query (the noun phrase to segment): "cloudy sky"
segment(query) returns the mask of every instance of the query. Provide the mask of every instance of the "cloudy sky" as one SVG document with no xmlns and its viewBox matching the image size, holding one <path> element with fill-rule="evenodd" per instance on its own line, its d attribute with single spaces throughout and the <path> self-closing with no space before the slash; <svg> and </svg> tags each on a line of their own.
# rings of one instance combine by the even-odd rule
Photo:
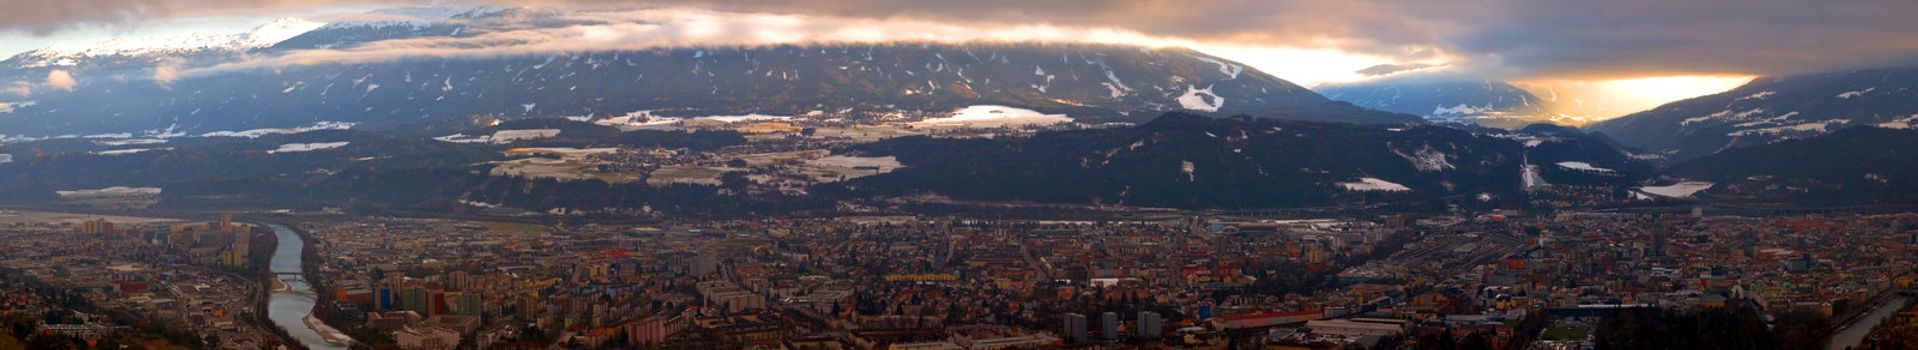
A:
<svg viewBox="0 0 1918 350">
<path fill-rule="evenodd" d="M 490 38 L 524 44 L 482 55 L 580 49 L 580 45 L 643 47 L 663 45 L 896 40 L 1011 40 L 1107 42 L 1189 47 L 1239 61 L 1286 79 L 1308 85 L 1423 75 L 1511 81 L 1534 91 L 1566 95 L 1591 107 L 1586 113 L 1617 115 L 1675 99 L 1721 91 L 1756 76 L 1918 63 L 1918 1 L 1868 0 L 1824 2 L 1767 0 L 1615 1 L 1440 0 L 1428 1 L 1356 0 L 1125 0 L 1103 1 L 991 0 L 948 1 L 800 0 L 638 1 L 602 0 L 463 0 L 439 1 L 355 0 L 0 0 L 0 56 L 45 46 L 82 44 L 116 36 L 138 36 L 199 31 L 238 32 L 282 15 L 324 20 L 383 7 L 433 5 L 501 5 L 624 10 L 599 15 L 668 25 L 599 26 Z M 394 54 L 446 56 L 476 53 L 446 49 L 451 43 L 416 42 L 249 63 L 260 65 L 380 59 Z M 529 43 L 558 38 L 565 42 Z"/>
</svg>

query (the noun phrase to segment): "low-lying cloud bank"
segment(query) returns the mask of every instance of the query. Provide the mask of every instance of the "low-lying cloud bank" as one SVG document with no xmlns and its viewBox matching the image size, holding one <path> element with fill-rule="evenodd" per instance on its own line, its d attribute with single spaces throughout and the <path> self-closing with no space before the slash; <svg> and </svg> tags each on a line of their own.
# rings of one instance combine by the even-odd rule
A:
<svg viewBox="0 0 1918 350">
<path fill-rule="evenodd" d="M 166 69 L 167 79 L 228 72 L 332 64 L 351 64 L 408 59 L 489 58 L 601 51 L 615 51 L 697 47 L 742 47 L 795 44 L 844 44 L 914 42 L 957 44 L 983 42 L 1079 43 L 1110 43 L 1157 47 L 1194 45 L 1194 41 L 1176 38 L 1157 37 L 1111 28 L 1077 28 L 1046 25 L 1023 25 L 986 28 L 904 19 L 874 19 L 755 13 L 729 13 L 690 8 L 568 12 L 551 16 L 567 25 L 522 28 L 457 36 L 439 36 L 384 40 L 336 49 L 298 50 L 276 55 L 251 57 L 241 61 L 188 69 Z"/>
<path fill-rule="evenodd" d="M 391 57 L 453 57 L 566 51 L 570 49 L 642 49 L 674 44 L 729 45 L 824 42 L 1015 40 L 1104 40 L 1143 43 L 1185 42 L 1325 49 L 1390 59 L 1395 63 L 1444 63 L 1452 70 L 1469 70 L 1487 79 L 1581 78 L 1713 74 L 1783 74 L 1918 62 L 1918 22 L 1909 18 L 1918 11 L 1918 1 L 1866 0 L 1810 4 L 1794 0 L 1595 1 L 1455 0 L 1419 1 L 1363 0 L 1335 1 L 1295 0 L 1086 1 L 1052 0 L 901 1 L 881 0 L 647 0 L 432 0 L 433 4 L 462 5 L 540 6 L 575 9 L 633 8 L 674 9 L 680 14 L 661 14 L 662 10 L 594 11 L 568 16 L 664 17 L 637 23 L 620 21 L 453 39 L 425 39 L 322 52 L 309 52 L 219 69 L 376 60 Z M 41 34 L 86 27 L 128 27 L 172 17 L 245 15 L 274 16 L 368 6 L 419 5 L 426 1 L 387 0 L 70 0 L 62 1 L 21 1 L 0 12 L 0 34 Z M 462 45 L 489 45 L 468 53 Z"/>
</svg>

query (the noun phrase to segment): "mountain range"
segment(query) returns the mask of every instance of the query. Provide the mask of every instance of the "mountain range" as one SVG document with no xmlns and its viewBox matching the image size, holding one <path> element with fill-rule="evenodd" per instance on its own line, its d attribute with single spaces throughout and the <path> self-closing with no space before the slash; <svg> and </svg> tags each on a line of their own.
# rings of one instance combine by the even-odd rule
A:
<svg viewBox="0 0 1918 350">
<path fill-rule="evenodd" d="M 1000 105 L 1068 115 L 1086 122 L 1143 122 L 1167 110 L 1219 115 L 1244 114 L 1356 122 L 1399 123 L 1417 120 L 1410 116 L 1368 110 L 1329 100 L 1302 87 L 1227 60 L 1186 49 L 1152 49 L 1111 45 L 1043 44 L 839 44 L 649 49 L 478 57 L 428 58 L 228 70 L 161 78 L 165 75 L 239 62 L 249 58 L 407 38 L 467 36 L 519 26 L 559 25 L 565 16 L 533 10 L 515 9 L 465 13 L 440 21 L 327 24 L 266 47 L 257 47 L 253 33 L 233 37 L 248 44 L 180 51 L 134 51 L 71 64 L 41 64 L 56 56 L 37 50 L 0 63 L 0 78 L 33 82 L 56 72 L 78 79 L 71 87 L 35 89 L 31 94 L 4 97 L 7 118 L 0 118 L 0 134 L 29 137 L 110 134 L 153 136 L 343 123 L 380 127 L 400 124 L 463 122 L 471 115 L 606 118 L 637 112 L 660 116 L 811 115 L 863 120 L 940 116 L 971 105 Z"/>
<path fill-rule="evenodd" d="M 632 206 L 722 211 L 831 208 L 836 201 L 933 197 L 952 199 L 1207 209 L 1333 206 L 1382 202 L 1526 207 L 1525 197 L 1630 202 L 1626 189 L 1684 180 L 1716 181 L 1708 197 L 1800 203 L 1903 203 L 1911 180 L 1903 147 L 1918 116 L 1918 68 L 1889 68 L 1760 78 L 1727 92 L 1680 101 L 1582 129 L 1553 125 L 1552 103 L 1509 83 L 1483 81 L 1389 80 L 1308 89 L 1231 61 L 1187 49 L 1080 44 L 1000 43 L 918 43 L 672 47 L 466 57 L 429 57 L 224 69 L 259 59 L 415 38 L 460 38 L 515 28 L 574 25 L 564 13 L 528 9 L 416 10 L 392 12 L 414 20 L 326 23 L 280 20 L 237 35 L 192 35 L 30 51 L 0 62 L 0 81 L 17 81 L 0 95 L 0 200 L 48 200 L 52 189 L 164 186 L 170 202 L 200 205 L 325 205 L 391 208 L 464 208 L 467 202 L 538 210 Z M 640 181 L 504 176 L 493 169 L 526 158 L 510 149 L 627 149 L 646 163 L 569 159 Z M 1072 121 L 1043 128 L 961 132 L 920 128 L 912 122 L 981 111 L 988 117 L 1031 114 Z M 854 161 L 899 162 L 887 171 L 820 181 L 812 158 L 767 163 L 744 160 L 817 151 Z M 647 184 L 663 167 L 718 176 Z"/>
<path fill-rule="evenodd" d="M 1767 144 L 1784 140 L 1814 137 L 1849 127 L 1872 126 L 1891 128 L 1908 128 L 1918 120 L 1918 67 L 1898 67 L 1759 78 L 1729 91 L 1675 102 L 1592 125 L 1587 129 L 1605 134 L 1624 144 L 1679 161 L 1693 159 L 1739 147 Z"/>
</svg>

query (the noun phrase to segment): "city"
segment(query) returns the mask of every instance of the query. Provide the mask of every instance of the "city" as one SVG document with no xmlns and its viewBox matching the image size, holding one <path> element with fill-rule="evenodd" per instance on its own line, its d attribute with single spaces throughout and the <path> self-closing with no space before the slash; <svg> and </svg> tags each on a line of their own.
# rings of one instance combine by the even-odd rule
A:
<svg viewBox="0 0 1918 350">
<path fill-rule="evenodd" d="M 1100 346 L 1206 348 L 1261 346 L 1308 348 L 1464 346 L 1530 343 L 1537 348 L 1591 348 L 1619 327 L 1607 318 L 1630 312 L 1726 313 L 1787 335 L 1776 342 L 1819 342 L 1799 335 L 1860 332 L 1847 324 L 1879 309 L 1904 309 L 1915 290 L 1911 268 L 1918 263 L 1918 214 L 1754 217 L 1703 214 L 1575 212 L 1546 216 L 1386 216 L 1340 219 L 1280 220 L 1198 214 L 1150 221 L 1002 220 L 900 216 L 666 222 L 637 225 L 547 225 L 398 217 L 274 216 L 312 246 L 308 272 L 318 303 L 311 313 L 332 330 L 331 343 L 380 348 L 800 348 L 981 349 Z M 213 222 L 85 220 L 43 213 L 12 212 L 2 263 L 14 294 L 51 288 L 68 300 L 13 301 L 49 310 L 71 310 L 74 322 L 36 324 L 37 330 L 93 340 L 141 341 L 134 325 L 163 329 L 167 341 L 222 348 L 269 347 L 285 340 L 258 311 L 265 286 L 261 255 L 286 253 L 245 247 L 277 238 L 261 225 Z"/>
</svg>

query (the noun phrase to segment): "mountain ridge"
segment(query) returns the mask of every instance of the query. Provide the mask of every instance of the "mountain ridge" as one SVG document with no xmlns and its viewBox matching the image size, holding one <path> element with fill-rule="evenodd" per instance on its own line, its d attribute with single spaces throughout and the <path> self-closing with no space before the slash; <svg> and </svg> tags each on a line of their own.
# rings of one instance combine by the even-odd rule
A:
<svg viewBox="0 0 1918 350">
<path fill-rule="evenodd" d="M 1735 148 L 1817 136 L 1853 126 L 1909 127 L 1918 120 L 1918 66 L 1896 67 L 1758 78 L 1747 84 L 1724 92 L 1668 103 L 1652 109 L 1591 125 L 1585 129 L 1604 133 L 1627 145 L 1666 155 L 1676 161 L 1693 159 Z"/>
</svg>

